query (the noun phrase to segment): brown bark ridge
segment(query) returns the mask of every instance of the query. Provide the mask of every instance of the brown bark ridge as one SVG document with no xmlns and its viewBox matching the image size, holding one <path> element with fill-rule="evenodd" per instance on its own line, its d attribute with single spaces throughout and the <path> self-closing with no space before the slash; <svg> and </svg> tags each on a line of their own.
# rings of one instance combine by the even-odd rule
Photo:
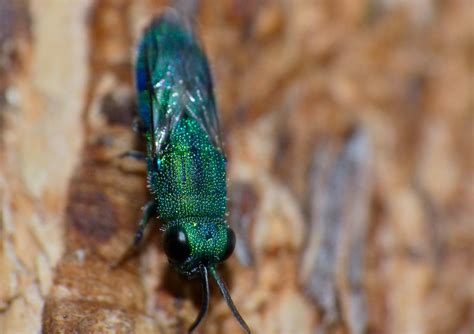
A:
<svg viewBox="0 0 474 334">
<path fill-rule="evenodd" d="M 161 248 L 159 221 L 153 221 L 140 252 L 116 270 L 110 267 L 130 244 L 147 195 L 144 165 L 117 157 L 128 149 L 142 149 L 143 142 L 129 127 L 136 113 L 133 73 L 134 49 L 146 24 L 166 6 L 177 5 L 195 15 L 199 34 L 211 61 L 229 163 L 229 221 L 239 237 L 234 256 L 219 268 L 238 307 L 254 333 L 471 333 L 474 329 L 473 117 L 472 78 L 472 3 L 468 1 L 282 1 L 203 0 L 198 2 L 137 0 L 18 1 L 0 0 L 0 333 L 185 333 L 199 310 L 200 282 L 184 280 L 169 266 Z M 198 333 L 237 333 L 242 332 L 213 283 L 211 286 L 211 308 Z"/>
</svg>

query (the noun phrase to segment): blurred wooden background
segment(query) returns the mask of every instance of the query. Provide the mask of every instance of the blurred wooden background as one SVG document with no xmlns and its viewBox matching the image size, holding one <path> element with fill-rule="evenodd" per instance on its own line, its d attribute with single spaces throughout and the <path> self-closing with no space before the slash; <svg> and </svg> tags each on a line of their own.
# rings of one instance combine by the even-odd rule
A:
<svg viewBox="0 0 474 334">
<path fill-rule="evenodd" d="M 200 36 L 211 61 L 229 161 L 229 220 L 239 235 L 236 254 L 220 268 L 239 309 L 255 333 L 474 333 L 474 237 L 473 94 L 474 6 L 472 1 L 388 0 L 349 1 L 281 0 L 202 0 L 194 7 L 184 0 L 176 3 L 194 11 Z M 170 268 L 160 247 L 159 223 L 155 223 L 140 254 L 115 271 L 108 267 L 128 246 L 147 195 L 143 165 L 115 158 L 122 151 L 142 145 L 129 126 L 136 111 L 132 74 L 135 48 L 145 25 L 171 3 L 166 1 L 84 0 L 0 0 L 0 333 L 184 333 L 196 315 L 200 301 L 200 283 L 183 279 Z M 240 328 L 212 284 L 211 309 L 199 333 L 241 333 Z"/>
</svg>

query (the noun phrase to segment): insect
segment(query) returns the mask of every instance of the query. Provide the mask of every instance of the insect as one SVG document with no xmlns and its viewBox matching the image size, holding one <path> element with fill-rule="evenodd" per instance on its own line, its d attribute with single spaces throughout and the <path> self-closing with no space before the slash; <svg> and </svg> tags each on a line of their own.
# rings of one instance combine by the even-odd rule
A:
<svg viewBox="0 0 474 334">
<path fill-rule="evenodd" d="M 235 234 L 226 222 L 227 202 L 226 179 L 226 160 L 223 150 L 210 70 L 206 55 L 198 43 L 190 24 L 175 11 L 169 10 L 153 21 L 146 31 L 139 47 L 136 65 L 136 80 L 139 114 L 143 127 L 146 144 L 146 156 L 148 184 L 152 199 L 145 207 L 134 241 L 135 247 L 140 241 L 150 217 L 156 214 L 165 222 L 163 242 L 164 250 L 170 263 L 182 274 L 188 277 L 201 276 L 203 299 L 197 318 L 189 329 L 189 334 L 195 330 L 206 315 L 209 304 L 209 289 L 208 272 L 214 277 L 231 311 L 246 332 L 250 334 L 250 329 L 237 310 L 223 281 L 216 270 L 216 265 L 225 260 L 232 254 L 235 244 Z"/>
</svg>

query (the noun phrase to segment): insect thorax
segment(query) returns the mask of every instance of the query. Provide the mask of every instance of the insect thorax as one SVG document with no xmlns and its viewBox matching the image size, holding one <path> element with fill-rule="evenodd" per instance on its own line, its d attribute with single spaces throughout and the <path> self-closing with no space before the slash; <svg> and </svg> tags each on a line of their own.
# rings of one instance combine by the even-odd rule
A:
<svg viewBox="0 0 474 334">
<path fill-rule="evenodd" d="M 208 136 L 198 123 L 190 118 L 182 118 L 170 134 L 168 141 L 159 157 L 155 167 L 149 168 L 149 186 L 158 206 L 158 213 L 161 218 L 168 221 L 186 217 L 224 217 L 226 210 L 226 164 L 224 156 L 211 142 Z"/>
</svg>

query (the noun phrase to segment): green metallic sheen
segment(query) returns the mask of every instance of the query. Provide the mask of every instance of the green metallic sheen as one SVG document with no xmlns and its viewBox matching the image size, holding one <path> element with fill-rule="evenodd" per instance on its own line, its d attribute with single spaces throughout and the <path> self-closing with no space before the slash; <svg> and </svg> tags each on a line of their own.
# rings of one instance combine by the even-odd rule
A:
<svg viewBox="0 0 474 334">
<path fill-rule="evenodd" d="M 200 264 L 209 265 L 215 264 L 223 260 L 228 241 L 227 238 L 227 223 L 221 218 L 199 217 L 185 217 L 169 223 L 166 229 L 178 226 L 184 230 L 187 235 L 189 243 L 191 247 L 191 255 L 188 260 L 175 266 L 178 271 L 185 275 L 189 275 L 194 274 L 196 269 Z"/>
<path fill-rule="evenodd" d="M 157 168 L 150 167 L 149 172 L 149 183 L 150 189 L 158 205 L 158 211 L 162 219 L 169 221 L 184 217 L 202 217 L 223 218 L 227 210 L 226 181 L 226 162 L 223 154 L 213 146 L 207 135 L 194 119 L 183 118 L 172 131 L 168 141 L 158 159 Z"/>
<path fill-rule="evenodd" d="M 151 25 L 144 37 L 138 52 L 136 69 L 139 113 L 146 129 L 145 137 L 147 142 L 148 186 L 155 202 L 159 217 L 167 223 L 164 227 L 165 235 L 167 229 L 179 227 L 185 231 L 192 254 L 185 263 L 172 263 L 181 273 L 189 276 L 196 273 L 200 264 L 213 265 L 223 260 L 228 245 L 227 238 L 227 225 L 225 218 L 227 210 L 226 175 L 226 161 L 220 141 L 217 114 L 212 88 L 212 82 L 206 56 L 200 47 L 191 30 L 186 28 L 178 18 L 169 15 L 159 19 Z"/>
<path fill-rule="evenodd" d="M 201 262 L 206 265 L 220 262 L 227 247 L 227 225 L 225 218 L 227 207 L 226 182 L 226 161 L 221 151 L 214 147 L 205 131 L 201 128 L 195 120 L 188 118 L 182 118 L 171 132 L 168 140 L 156 164 L 157 168 L 153 168 L 153 161 L 149 165 L 149 187 L 157 206 L 157 211 L 161 219 L 169 223 L 164 227 L 165 231 L 169 228 L 178 225 L 183 228 L 187 236 L 191 250 L 191 257 L 183 264 L 174 264 L 180 272 L 186 275 L 191 275 Z"/>
<path fill-rule="evenodd" d="M 189 333 L 193 332 L 205 317 L 209 304 L 209 289 L 208 272 L 215 279 L 231 311 L 247 334 L 250 330 L 235 306 L 227 289 L 216 269 L 216 265 L 231 255 L 235 245 L 235 235 L 226 222 L 227 204 L 226 161 L 222 145 L 209 65 L 205 54 L 198 43 L 189 21 L 173 10 L 167 10 L 161 17 L 153 21 L 145 33 L 138 51 L 136 66 L 136 81 L 139 113 L 144 129 L 147 150 L 148 184 L 152 198 L 145 208 L 134 242 L 135 247 L 142 238 L 149 217 L 154 211 L 165 222 L 164 227 L 163 247 L 170 263 L 182 274 L 189 277 L 200 275 L 202 280 L 203 301 L 198 316 L 189 329 Z"/>
<path fill-rule="evenodd" d="M 185 116 L 195 119 L 207 134 L 213 145 L 222 150 L 217 112 L 213 91 L 213 86 L 208 62 L 191 29 L 186 27 L 180 18 L 169 14 L 154 21 L 146 33 L 140 45 L 137 57 L 136 74 L 139 114 L 147 130 L 146 138 L 148 139 L 148 154 L 153 156 L 161 154 L 170 134 L 170 131 L 176 127 L 178 122 Z"/>
</svg>

